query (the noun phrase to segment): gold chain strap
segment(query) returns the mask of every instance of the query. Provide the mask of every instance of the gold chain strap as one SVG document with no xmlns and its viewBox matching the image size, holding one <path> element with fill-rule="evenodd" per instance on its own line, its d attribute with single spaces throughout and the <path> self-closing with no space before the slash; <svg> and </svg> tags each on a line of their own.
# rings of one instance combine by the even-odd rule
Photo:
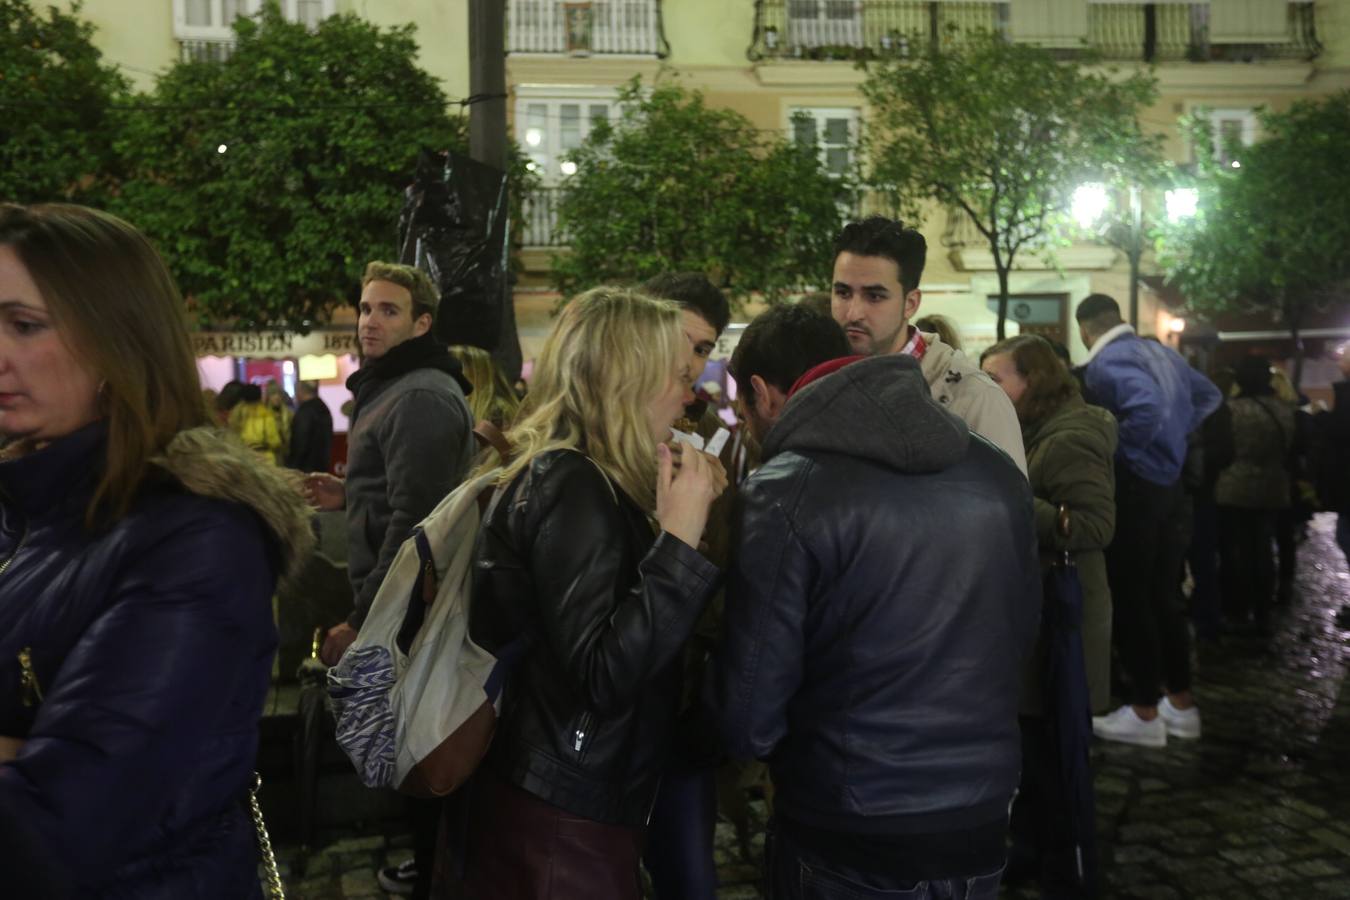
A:
<svg viewBox="0 0 1350 900">
<path fill-rule="evenodd" d="M 276 861 L 257 795 L 262 782 L 260 775 L 255 772 L 254 783 L 249 796 L 251 810 L 263 863 L 268 890 L 273 900 L 284 900 L 285 896 Z"/>
</svg>

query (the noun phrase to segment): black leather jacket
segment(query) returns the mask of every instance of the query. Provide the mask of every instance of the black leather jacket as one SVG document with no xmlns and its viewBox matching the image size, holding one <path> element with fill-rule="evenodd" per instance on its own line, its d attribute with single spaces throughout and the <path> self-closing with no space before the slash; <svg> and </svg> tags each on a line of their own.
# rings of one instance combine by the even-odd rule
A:
<svg viewBox="0 0 1350 900">
<path fill-rule="evenodd" d="M 505 780 L 575 815 L 610 824 L 641 825 L 647 821 L 672 740 L 681 679 L 677 658 L 717 582 L 720 571 L 691 547 L 667 533 L 656 534 L 646 515 L 586 457 L 574 451 L 555 451 L 540 456 L 500 494 L 478 536 L 472 597 L 471 634 L 493 652 L 524 633 L 531 644 L 507 681 L 498 729 L 485 764 Z"/>
<path fill-rule="evenodd" d="M 843 833 L 939 834 L 985 825 L 1005 817 L 1019 777 L 1020 747 L 1017 715 L 1022 663 L 1036 633 L 1042 599 L 1030 486 L 1010 458 L 934 402 L 915 362 L 907 357 L 887 356 L 857 362 L 796 392 L 765 439 L 765 463 L 742 487 L 726 602 L 725 642 L 718 655 L 712 703 L 732 755 L 768 759 L 776 788 L 775 813 L 794 821 Z"/>
</svg>

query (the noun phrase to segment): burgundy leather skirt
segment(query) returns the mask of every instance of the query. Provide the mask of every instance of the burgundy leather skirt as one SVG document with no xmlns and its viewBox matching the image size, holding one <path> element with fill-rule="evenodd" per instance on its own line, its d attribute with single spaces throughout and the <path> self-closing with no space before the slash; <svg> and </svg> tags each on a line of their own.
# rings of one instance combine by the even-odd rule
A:
<svg viewBox="0 0 1350 900">
<path fill-rule="evenodd" d="M 644 829 L 609 825 L 574 816 L 482 771 L 471 783 L 465 845 L 463 896 L 467 900 L 571 900 L 601 898 L 608 900 L 640 900 L 639 864 L 644 837 Z"/>
</svg>

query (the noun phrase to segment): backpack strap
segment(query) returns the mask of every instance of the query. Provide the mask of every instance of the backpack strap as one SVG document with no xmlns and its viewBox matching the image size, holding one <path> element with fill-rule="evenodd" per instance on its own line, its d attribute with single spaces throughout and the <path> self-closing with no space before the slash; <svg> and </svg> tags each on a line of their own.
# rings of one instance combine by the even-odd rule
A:
<svg viewBox="0 0 1350 900">
<path fill-rule="evenodd" d="M 419 525 L 412 534 L 417 552 L 419 568 L 417 577 L 412 587 L 404 618 L 395 641 L 402 652 L 407 653 L 413 640 L 423 624 L 426 612 L 434 601 L 438 589 L 434 557 L 428 540 L 423 529 Z"/>
<path fill-rule="evenodd" d="M 503 464 L 508 464 L 514 455 L 514 449 L 497 426 L 487 420 L 480 420 L 475 425 L 473 432 L 474 438 L 482 449 L 491 448 L 497 452 Z"/>
</svg>

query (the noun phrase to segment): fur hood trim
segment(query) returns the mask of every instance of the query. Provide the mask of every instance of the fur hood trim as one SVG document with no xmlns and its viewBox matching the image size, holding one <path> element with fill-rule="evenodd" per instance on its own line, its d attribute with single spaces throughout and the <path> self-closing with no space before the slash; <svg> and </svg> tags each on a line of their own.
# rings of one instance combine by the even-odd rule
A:
<svg viewBox="0 0 1350 900">
<path fill-rule="evenodd" d="M 282 558 L 282 582 L 293 578 L 308 559 L 316 541 L 312 527 L 313 512 L 303 498 L 301 476 L 298 472 L 272 465 L 241 443 L 233 434 L 211 427 L 199 427 L 179 432 L 160 454 L 151 459 L 151 464 L 165 471 L 189 492 L 199 496 L 244 504 L 257 513 L 277 540 Z"/>
</svg>

